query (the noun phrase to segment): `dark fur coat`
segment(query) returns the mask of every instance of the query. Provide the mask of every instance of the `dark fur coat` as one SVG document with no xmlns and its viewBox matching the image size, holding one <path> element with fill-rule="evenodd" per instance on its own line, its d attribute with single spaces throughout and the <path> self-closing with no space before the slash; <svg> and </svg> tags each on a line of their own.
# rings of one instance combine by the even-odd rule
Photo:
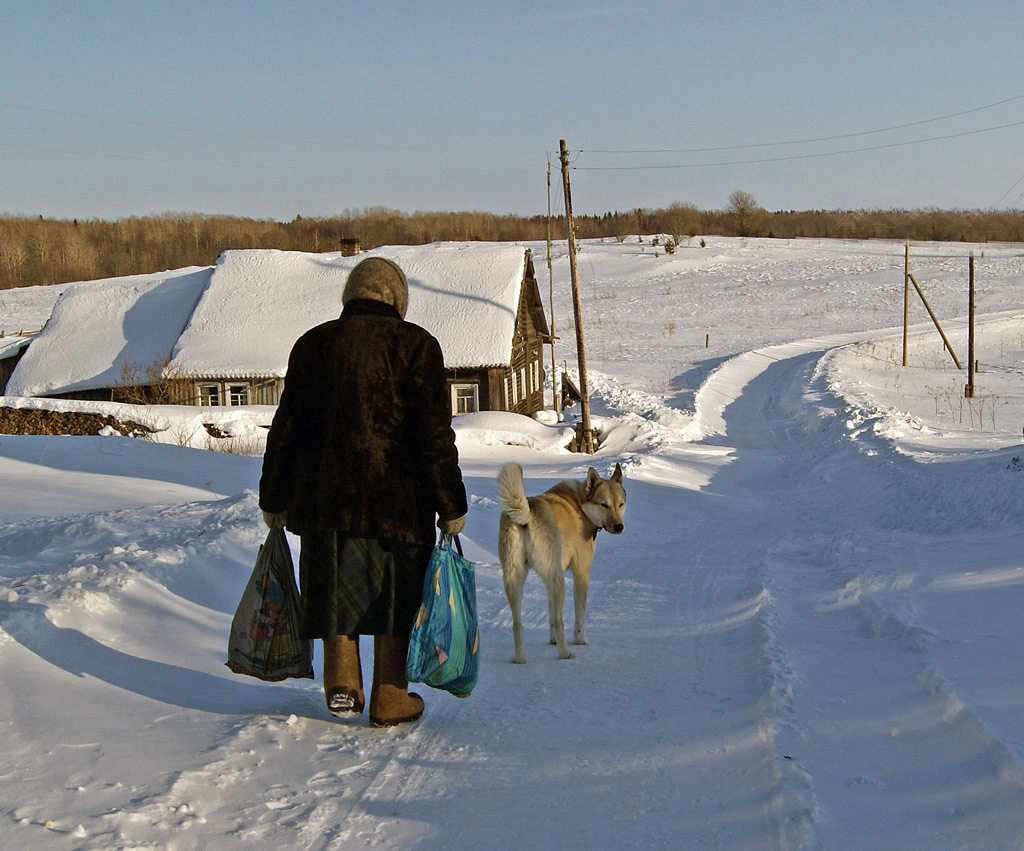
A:
<svg viewBox="0 0 1024 851">
<path fill-rule="evenodd" d="M 442 353 L 437 340 L 424 329 L 401 319 L 397 310 L 382 302 L 359 299 L 348 302 L 339 318 L 311 329 L 296 342 L 290 355 L 285 388 L 269 433 L 260 484 L 260 508 L 271 513 L 287 512 L 287 529 L 299 534 L 312 529 L 334 529 L 356 537 L 379 538 L 430 545 L 435 542 L 434 512 L 447 521 L 466 514 L 467 504 L 455 443 Z"/>
</svg>

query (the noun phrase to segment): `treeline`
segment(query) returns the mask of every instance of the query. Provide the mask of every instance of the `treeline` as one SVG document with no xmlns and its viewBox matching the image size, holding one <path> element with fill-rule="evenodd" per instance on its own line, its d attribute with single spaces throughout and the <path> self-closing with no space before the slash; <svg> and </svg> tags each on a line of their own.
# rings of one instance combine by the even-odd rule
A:
<svg viewBox="0 0 1024 851">
<path fill-rule="evenodd" d="M 320 218 L 297 217 L 289 222 L 191 214 L 174 214 L 107 220 L 71 220 L 0 216 L 0 289 L 118 276 L 213 263 L 222 250 L 234 248 L 272 248 L 318 252 L 336 251 L 342 239 L 358 239 L 364 249 L 389 244 L 422 244 L 437 241 L 544 241 L 549 226 L 545 216 L 498 215 L 478 212 L 418 212 L 410 214 L 385 208 L 368 208 Z M 1024 242 L 1024 211 L 866 210 L 764 211 L 745 193 L 733 193 L 745 200 L 719 211 L 703 211 L 690 204 L 576 216 L 577 238 L 618 237 L 659 233 L 674 236 L 677 241 L 701 235 L 762 236 L 780 238 L 814 237 L 873 238 L 982 242 L 995 241 Z M 553 239 L 565 238 L 564 220 L 554 219 L 551 226 Z"/>
</svg>

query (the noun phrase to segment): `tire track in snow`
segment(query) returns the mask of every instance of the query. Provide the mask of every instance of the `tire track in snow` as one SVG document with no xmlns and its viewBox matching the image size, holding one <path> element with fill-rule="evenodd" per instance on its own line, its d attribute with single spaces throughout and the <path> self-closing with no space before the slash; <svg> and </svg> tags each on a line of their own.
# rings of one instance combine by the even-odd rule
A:
<svg viewBox="0 0 1024 851">
<path fill-rule="evenodd" d="M 788 356 L 759 372 L 753 356 L 738 359 L 731 381 L 743 376 L 743 392 L 704 421 L 715 438 L 738 447 L 737 470 L 749 463 L 756 472 L 747 485 L 765 487 L 778 524 L 762 570 L 769 603 L 763 608 L 768 691 L 766 716 L 773 749 L 784 768 L 780 775 L 780 824 L 803 823 L 805 840 L 793 843 L 780 836 L 780 847 L 838 847 L 862 834 L 865 821 L 888 811 L 881 825 L 901 824 L 898 835 L 876 837 L 882 847 L 955 844 L 965 822 L 956 805 L 956 794 L 971 796 L 971 806 L 981 811 L 975 836 L 984 835 L 983 821 L 999 822 L 1004 830 L 1023 837 L 1024 776 L 1009 752 L 940 676 L 931 661 L 934 638 L 914 622 L 912 607 L 880 603 L 860 585 L 860 558 L 874 557 L 893 583 L 914 557 L 915 536 L 886 529 L 884 544 L 876 529 L 892 525 L 876 495 L 901 486 L 918 473 L 907 459 L 894 471 L 890 453 L 873 457 L 860 453 L 836 424 L 839 402 L 831 398 L 815 367 L 818 353 L 794 354 L 791 347 Z M 970 778 L 971 791 L 944 789 L 944 778 Z M 828 527 L 839 517 L 856 524 L 840 536 Z M 903 784 L 918 790 L 910 800 L 893 793 Z M 840 776 L 834 766 L 862 766 L 854 776 Z M 765 463 L 774 465 L 780 474 L 765 478 Z M 873 539 L 881 552 L 853 543 Z M 747 461 L 751 448 L 756 455 L 775 456 Z M 831 486 L 832 479 L 843 482 L 842 492 Z"/>
<path fill-rule="evenodd" d="M 764 832 L 778 848 L 820 848 L 817 805 L 812 779 L 788 754 L 780 730 L 788 724 L 792 675 L 778 637 L 776 604 L 765 583 L 770 542 L 764 539 L 765 529 L 778 525 L 774 513 L 767 524 L 749 495 L 717 487 L 723 456 L 732 453 L 732 433 L 725 435 L 724 410 L 766 366 L 794 353 L 803 354 L 804 370 L 811 371 L 815 357 L 806 354 L 821 343 L 812 340 L 769 355 L 740 356 L 712 375 L 720 387 L 702 386 L 697 400 L 718 396 L 721 440 L 717 446 L 693 443 L 707 430 L 700 406 L 692 419 L 657 402 L 653 396 L 625 389 L 602 376 L 595 383 L 595 391 L 622 423 L 635 419 L 634 432 L 643 448 L 627 459 L 635 477 L 678 484 L 680 470 L 687 469 L 692 476 L 695 458 L 710 453 L 714 460 L 700 484 L 717 495 L 731 498 L 730 511 L 743 514 L 743 520 L 715 513 L 697 520 L 698 536 L 687 540 L 696 549 L 684 578 L 670 595 L 692 646 L 694 672 L 689 688 L 695 711 L 723 715 L 737 703 L 749 702 L 755 710 L 749 721 L 749 739 L 757 745 L 745 757 L 766 778 L 754 784 L 765 793 L 760 806 Z M 637 606 L 636 594 L 624 595 L 599 583 L 592 584 L 591 605 L 610 599 L 629 612 L 629 620 L 642 623 L 659 610 Z M 754 441 L 770 448 L 774 440 L 765 437 L 759 416 L 745 422 Z M 714 842 L 729 845 L 728 830 L 713 828 Z M 755 463 L 777 465 L 772 458 L 760 458 Z M 785 425 L 788 430 L 799 427 L 799 422 Z"/>
<path fill-rule="evenodd" d="M 849 408 L 824 381 L 819 363 L 827 351 L 865 336 L 854 334 L 809 340 L 746 353 L 721 365 L 697 391 L 694 420 L 682 429 L 668 429 L 650 399 L 635 399 L 599 381 L 596 386 L 609 406 L 649 421 L 650 453 L 636 453 L 635 472 L 639 476 L 679 449 L 679 437 L 733 449 L 736 457 L 727 473 L 714 476 L 711 490 L 763 489 L 766 541 L 751 586 L 740 593 L 744 600 L 763 582 L 754 606 L 760 637 L 763 683 L 761 736 L 775 770 L 775 792 L 767 808 L 779 848 L 821 848 L 861 836 L 873 813 L 890 813 L 884 824 L 908 822 L 899 835 L 879 838 L 882 844 L 957 844 L 973 826 L 984 836 L 984 820 L 1000 824 L 1001 834 L 1024 835 L 1024 773 L 1010 750 L 941 674 L 933 658 L 936 638 L 916 623 L 912 603 L 890 592 L 881 603 L 871 592 L 850 553 L 865 554 L 852 543 L 885 529 L 878 551 L 899 550 L 877 567 L 895 589 L 914 557 L 914 538 L 894 532 L 887 502 L 873 495 L 905 487 L 926 488 L 914 482 L 913 465 L 891 470 L 892 445 L 876 439 L 867 455 L 857 450 L 840 414 Z M 829 527 L 858 496 L 867 504 L 852 512 L 855 526 L 838 536 Z M 693 642 L 697 667 L 706 672 L 711 644 L 703 634 Z M 957 793 L 982 813 L 972 824 L 958 812 Z M 970 779 L 970 787 L 950 792 L 942 777 Z M 902 782 L 922 790 L 909 801 L 894 793 Z M 701 551 L 697 563 L 721 563 L 723 554 Z M 837 776 L 836 765 L 861 766 L 849 776 Z M 838 658 L 823 658 L 820 648 L 839 649 Z M 841 494 L 831 482 L 845 483 Z"/>
</svg>

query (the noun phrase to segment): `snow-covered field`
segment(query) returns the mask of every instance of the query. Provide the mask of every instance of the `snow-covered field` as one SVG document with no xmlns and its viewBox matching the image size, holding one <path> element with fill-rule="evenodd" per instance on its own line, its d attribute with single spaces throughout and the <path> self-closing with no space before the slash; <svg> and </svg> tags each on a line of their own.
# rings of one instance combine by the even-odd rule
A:
<svg viewBox="0 0 1024 851">
<path fill-rule="evenodd" d="M 6 745 L 0 771 L 0 846 L 6 849 L 437 848 L 1010 849 L 1024 847 L 1024 500 L 1024 246 L 914 244 L 910 264 L 962 362 L 966 363 L 967 253 L 977 255 L 978 367 L 973 400 L 915 295 L 907 368 L 902 366 L 903 245 L 886 242 L 716 239 L 682 245 L 673 256 L 633 240 L 583 243 L 580 262 L 590 383 L 603 448 L 591 459 L 561 449 L 562 429 L 506 415 L 479 415 L 456 420 L 471 509 L 464 541 L 477 566 L 483 661 L 479 687 L 467 701 L 430 691 L 422 721 L 388 732 L 327 716 L 318 680 L 268 685 L 231 674 L 223 665 L 230 619 L 264 533 L 256 504 L 259 458 L 204 451 L 195 409 L 132 412 L 161 428 L 153 439 L 0 436 L 0 729 Z M 600 537 L 591 581 L 588 645 L 561 662 L 547 643 L 545 595 L 534 577 L 524 605 L 528 665 L 511 665 L 511 629 L 495 554 L 498 511 L 494 474 L 507 459 L 524 465 L 530 492 L 622 462 L 629 499 L 626 534 Z M 559 363 L 575 359 L 564 242 L 554 262 Z M 258 445 L 264 411 L 232 412 L 226 431 Z M 534 246 L 542 293 L 548 292 L 543 246 Z"/>
</svg>

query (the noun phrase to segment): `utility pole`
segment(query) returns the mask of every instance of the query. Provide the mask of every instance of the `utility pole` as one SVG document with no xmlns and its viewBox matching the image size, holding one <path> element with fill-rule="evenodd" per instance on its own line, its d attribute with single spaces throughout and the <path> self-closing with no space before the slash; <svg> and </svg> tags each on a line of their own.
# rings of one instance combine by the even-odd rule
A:
<svg viewBox="0 0 1024 851">
<path fill-rule="evenodd" d="M 548 206 L 546 235 L 547 249 L 547 267 L 549 275 L 550 343 L 552 369 L 553 409 L 558 419 L 561 420 L 561 395 L 558 380 L 557 364 L 555 358 L 555 322 L 553 288 L 553 282 L 551 226 L 551 165 L 550 154 L 548 154 L 547 181 L 547 202 Z"/>
<path fill-rule="evenodd" d="M 909 260 L 909 239 L 905 247 L 904 300 L 903 325 L 903 340 L 902 367 L 907 367 L 908 335 L 909 311 L 909 291 L 910 283 Z"/>
<path fill-rule="evenodd" d="M 581 404 L 581 428 L 582 432 L 579 436 L 580 447 L 586 454 L 593 454 L 595 450 L 593 433 L 591 429 L 589 399 L 579 286 L 576 248 L 572 210 L 567 148 L 564 138 L 560 143 L 560 156 L 565 202 L 574 314 L 580 382 Z"/>
<path fill-rule="evenodd" d="M 975 259 L 972 251 L 969 257 L 969 318 L 968 341 L 968 382 L 965 388 L 965 398 L 974 398 L 975 355 Z"/>
</svg>

